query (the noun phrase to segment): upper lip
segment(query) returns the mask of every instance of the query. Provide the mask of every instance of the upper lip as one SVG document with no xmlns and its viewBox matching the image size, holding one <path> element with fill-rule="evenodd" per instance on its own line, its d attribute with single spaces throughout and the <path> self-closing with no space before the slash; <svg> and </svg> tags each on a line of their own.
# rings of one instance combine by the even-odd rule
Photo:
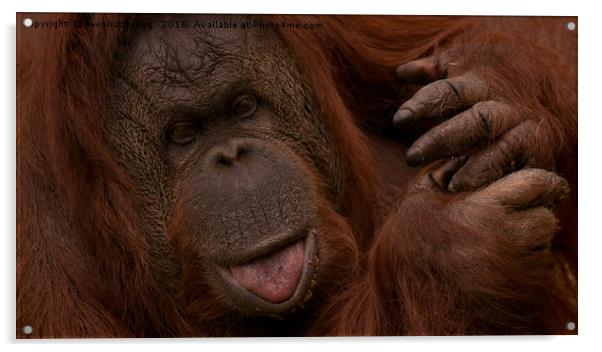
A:
<svg viewBox="0 0 602 352">
<path fill-rule="evenodd" d="M 214 261 L 221 266 L 229 266 L 240 265 L 277 251 L 286 246 L 307 236 L 309 231 L 306 229 L 300 229 L 286 235 L 280 235 L 275 238 L 271 237 L 260 242 L 251 248 L 245 249 L 238 253 L 235 258 L 227 258 L 225 261 L 224 258 L 216 258 Z"/>
</svg>

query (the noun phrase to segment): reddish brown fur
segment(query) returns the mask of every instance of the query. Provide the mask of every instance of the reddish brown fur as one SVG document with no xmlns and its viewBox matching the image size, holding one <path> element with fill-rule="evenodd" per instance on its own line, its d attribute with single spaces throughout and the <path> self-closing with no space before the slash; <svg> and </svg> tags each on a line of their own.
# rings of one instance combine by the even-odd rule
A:
<svg viewBox="0 0 602 352">
<path fill-rule="evenodd" d="M 401 334 L 459 334 L 497 331 L 522 333 L 561 332 L 565 322 L 576 319 L 576 286 L 569 281 L 576 271 L 576 157 L 576 122 L 575 39 L 558 40 L 553 28 L 566 22 L 560 19 L 421 17 L 329 17 L 309 18 L 267 17 L 270 21 L 322 22 L 327 31 L 282 31 L 283 38 L 312 81 L 327 123 L 342 157 L 347 176 L 342 199 L 352 226 L 332 215 L 332 226 L 347 234 L 345 258 L 358 258 L 357 264 L 346 263 L 355 282 L 332 301 L 306 334 L 396 335 Z M 122 336 L 179 336 L 227 334 L 229 326 L 212 325 L 200 330 L 185 317 L 190 311 L 219 316 L 210 306 L 197 304 L 185 312 L 163 292 L 150 264 L 151 246 L 140 233 L 136 188 L 112 158 L 101 133 L 106 112 L 101 96 L 108 83 L 108 69 L 121 32 L 104 29 L 84 31 L 71 28 L 51 31 L 19 31 L 17 79 L 18 116 L 17 121 L 17 332 L 26 324 L 33 325 L 35 337 Z M 468 238 L 456 239 L 445 222 L 437 222 L 438 208 L 404 207 L 386 217 L 377 210 L 379 176 L 374 157 L 377 152 L 364 130 L 381 131 L 390 127 L 390 110 L 411 96 L 412 89 L 402 87 L 395 79 L 395 68 L 400 64 L 430 54 L 449 53 L 456 61 L 449 74 L 473 69 L 489 79 L 509 99 L 531 109 L 537 119 L 553 127 L 543 143 L 533 147 L 533 151 L 556 159 L 557 170 L 571 182 L 574 196 L 559 216 L 565 227 L 557 242 L 557 277 L 521 277 L 521 267 L 529 262 L 511 263 L 496 255 L 513 247 L 490 247 L 486 240 L 470 232 Z M 439 243 L 478 241 L 484 261 L 491 264 L 478 282 L 465 283 L 458 257 L 424 257 L 436 248 L 428 248 L 433 238 Z M 514 296 L 516 285 L 527 280 L 531 290 L 550 290 L 549 302 L 534 302 L 527 296 Z M 526 317 L 525 328 L 509 326 L 519 308 L 531 309 L 532 305 L 543 305 L 547 316 Z M 480 297 L 496 297 L 516 310 L 508 311 L 502 306 L 480 306 Z M 412 237 L 413 228 L 431 228 L 434 237 L 430 239 Z M 458 294 L 470 283 L 474 301 L 467 302 Z M 562 42 L 545 57 L 536 48 Z M 508 52 L 500 52 L 487 44 L 503 43 Z M 95 20 L 107 17 L 116 20 L 122 16 L 94 15 Z M 412 216 L 417 212 L 429 212 L 431 216 Z M 554 56 L 550 53 L 563 51 L 570 54 Z M 426 219 L 430 223 L 416 223 L 413 219 Z M 519 283 L 506 281 L 514 276 Z M 184 252 L 181 261 L 188 264 Z"/>
</svg>

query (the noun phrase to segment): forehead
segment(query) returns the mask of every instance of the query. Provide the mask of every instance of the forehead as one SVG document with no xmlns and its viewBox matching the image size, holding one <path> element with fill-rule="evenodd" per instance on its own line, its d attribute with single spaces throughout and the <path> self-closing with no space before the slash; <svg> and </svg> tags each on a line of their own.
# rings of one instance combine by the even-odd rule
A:
<svg viewBox="0 0 602 352">
<path fill-rule="evenodd" d="M 211 98 L 210 94 L 225 89 L 230 85 L 250 77 L 254 74 L 251 63 L 262 52 L 273 50 L 278 39 L 274 32 L 263 29 L 241 28 L 242 24 L 254 22 L 254 18 L 249 16 L 221 15 L 198 16 L 197 15 L 160 17 L 153 21 L 153 28 L 139 34 L 126 43 L 125 55 L 121 66 L 123 78 L 138 87 L 153 98 L 167 102 L 206 101 Z M 223 28 L 225 24 L 236 24 L 237 28 Z"/>
</svg>

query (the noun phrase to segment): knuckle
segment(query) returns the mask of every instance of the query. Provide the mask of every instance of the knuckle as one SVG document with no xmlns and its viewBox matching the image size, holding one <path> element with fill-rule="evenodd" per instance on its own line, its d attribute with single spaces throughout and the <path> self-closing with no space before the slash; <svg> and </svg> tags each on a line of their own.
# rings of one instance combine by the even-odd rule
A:
<svg viewBox="0 0 602 352">
<path fill-rule="evenodd" d="M 473 116 L 478 122 L 482 129 L 488 132 L 492 141 L 504 133 L 515 128 L 522 123 L 523 120 L 515 109 L 505 103 L 490 100 L 476 103 L 471 109 Z M 529 125 L 522 127 L 530 127 Z"/>
<path fill-rule="evenodd" d="M 453 79 L 446 79 L 438 82 L 437 83 L 441 82 L 440 83 L 438 87 L 443 94 L 441 95 L 446 95 L 451 96 L 459 100 L 462 96 L 462 88 L 460 84 Z"/>
<path fill-rule="evenodd" d="M 505 139 L 500 139 L 497 144 L 497 150 L 499 157 L 497 161 L 494 157 L 492 161 L 495 163 L 500 163 L 506 165 L 506 164 L 510 165 L 516 157 L 516 148 L 514 147 L 514 143 Z"/>
<path fill-rule="evenodd" d="M 481 102 L 483 103 L 478 103 L 474 105 L 471 109 L 472 116 L 478 123 L 481 129 L 487 133 L 487 135 L 491 135 L 492 131 L 492 127 L 491 114 L 492 109 L 489 102 Z"/>
</svg>

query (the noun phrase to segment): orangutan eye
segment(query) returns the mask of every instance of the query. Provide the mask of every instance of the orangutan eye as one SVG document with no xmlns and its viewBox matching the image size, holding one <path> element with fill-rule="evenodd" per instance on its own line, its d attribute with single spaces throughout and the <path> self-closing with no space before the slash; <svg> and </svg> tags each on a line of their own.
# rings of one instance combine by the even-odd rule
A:
<svg viewBox="0 0 602 352">
<path fill-rule="evenodd" d="M 195 125 L 190 122 L 183 121 L 176 123 L 169 129 L 168 136 L 169 141 L 177 144 L 184 145 L 189 143 L 196 139 L 198 129 Z"/>
<path fill-rule="evenodd" d="M 237 97 L 234 101 L 233 106 L 233 110 L 236 116 L 245 118 L 252 116 L 255 112 L 258 105 L 258 100 L 254 95 L 248 94 L 244 94 Z"/>
</svg>

